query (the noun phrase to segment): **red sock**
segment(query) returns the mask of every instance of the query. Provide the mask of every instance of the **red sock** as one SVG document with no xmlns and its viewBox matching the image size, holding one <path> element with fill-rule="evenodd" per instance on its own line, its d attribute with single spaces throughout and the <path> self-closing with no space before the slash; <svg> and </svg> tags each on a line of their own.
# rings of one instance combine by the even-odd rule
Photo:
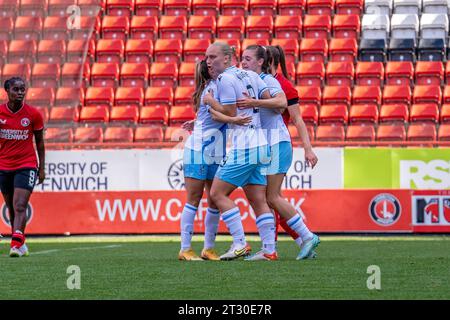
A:
<svg viewBox="0 0 450 320">
<path fill-rule="evenodd" d="M 19 233 L 13 233 L 12 236 L 11 244 L 11 248 L 12 248 L 14 247 L 19 248 L 23 245 L 25 241 L 25 237 L 23 234 Z"/>
<path fill-rule="evenodd" d="M 288 226 L 286 219 L 280 217 L 280 224 L 285 231 L 295 240 L 299 237 L 298 233 L 296 232 Z"/>
</svg>

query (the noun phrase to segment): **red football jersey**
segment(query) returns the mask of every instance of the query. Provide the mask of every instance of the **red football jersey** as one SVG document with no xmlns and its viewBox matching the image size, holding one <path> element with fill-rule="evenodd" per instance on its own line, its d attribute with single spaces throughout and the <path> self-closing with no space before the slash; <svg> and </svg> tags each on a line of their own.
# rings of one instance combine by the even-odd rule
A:
<svg viewBox="0 0 450 320">
<path fill-rule="evenodd" d="M 36 153 L 33 144 L 34 131 L 44 130 L 44 122 L 42 116 L 37 109 L 26 104 L 19 110 L 14 113 L 8 108 L 7 104 L 0 104 L 0 170 L 16 170 L 24 168 L 38 168 Z"/>
<path fill-rule="evenodd" d="M 285 94 L 287 99 L 287 104 L 288 106 L 296 104 L 299 102 L 298 92 L 290 81 L 283 76 L 283 74 L 278 73 L 274 76 L 279 82 L 281 86 L 281 87 Z M 286 109 L 282 115 L 283 117 L 283 121 L 287 127 L 290 119 L 290 115 L 288 110 Z"/>
</svg>

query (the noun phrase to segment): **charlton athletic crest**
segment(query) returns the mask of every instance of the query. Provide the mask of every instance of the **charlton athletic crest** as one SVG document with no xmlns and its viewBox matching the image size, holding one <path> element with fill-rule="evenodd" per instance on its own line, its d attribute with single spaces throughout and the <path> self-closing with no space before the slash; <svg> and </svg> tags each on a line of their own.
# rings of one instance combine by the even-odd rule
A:
<svg viewBox="0 0 450 320">
<path fill-rule="evenodd" d="M 30 125 L 30 120 L 27 118 L 23 118 L 21 121 L 21 125 L 24 127 L 26 127 Z"/>
<path fill-rule="evenodd" d="M 373 198 L 370 204 L 369 211 L 371 217 L 373 221 L 379 225 L 384 226 L 388 226 L 392 225 L 397 221 L 400 216 L 401 212 L 401 208 L 399 200 L 390 194 L 380 194 Z"/>
</svg>

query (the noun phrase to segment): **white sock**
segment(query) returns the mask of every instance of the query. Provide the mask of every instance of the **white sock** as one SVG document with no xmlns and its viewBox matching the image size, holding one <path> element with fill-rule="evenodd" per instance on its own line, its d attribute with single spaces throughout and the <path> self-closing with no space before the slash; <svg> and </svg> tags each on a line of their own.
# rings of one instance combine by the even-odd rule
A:
<svg viewBox="0 0 450 320">
<path fill-rule="evenodd" d="M 302 217 L 298 214 L 297 214 L 286 222 L 291 229 L 298 233 L 303 242 L 304 241 L 311 239 L 313 237 L 313 233 L 309 230 L 303 221 Z"/>
<path fill-rule="evenodd" d="M 301 237 L 300 236 L 296 239 L 295 240 L 296 244 L 301 248 L 303 241 Z"/>
<path fill-rule="evenodd" d="M 205 249 L 209 249 L 214 248 L 215 244 L 215 239 L 216 237 L 219 224 L 220 217 L 220 213 L 218 209 L 215 209 L 207 208 L 207 211 L 205 221 L 205 236 L 204 247 Z"/>
<path fill-rule="evenodd" d="M 276 249 L 275 238 L 275 221 L 273 213 L 264 213 L 256 218 L 256 223 L 262 243 L 264 252 L 270 254 L 274 253 Z"/>
<path fill-rule="evenodd" d="M 246 243 L 245 235 L 241 219 L 240 211 L 239 211 L 238 207 L 235 207 L 225 212 L 221 216 L 233 238 L 233 244 L 236 245 L 244 246 Z"/>
<path fill-rule="evenodd" d="M 193 233 L 193 226 L 195 217 L 197 210 L 197 208 L 191 205 L 186 203 L 182 213 L 181 220 L 180 231 L 181 229 L 181 250 L 187 250 L 192 247 L 191 246 L 191 241 Z"/>
</svg>

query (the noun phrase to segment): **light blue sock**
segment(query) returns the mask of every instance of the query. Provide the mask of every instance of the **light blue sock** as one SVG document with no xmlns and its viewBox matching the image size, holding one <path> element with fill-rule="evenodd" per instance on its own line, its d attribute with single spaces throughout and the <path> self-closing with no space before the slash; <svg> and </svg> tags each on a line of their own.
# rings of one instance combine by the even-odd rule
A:
<svg viewBox="0 0 450 320">
<path fill-rule="evenodd" d="M 246 243 L 245 235 L 241 219 L 240 210 L 239 212 L 238 206 L 227 211 L 222 214 L 222 219 L 225 223 L 229 231 L 233 238 L 233 244 L 236 245 L 244 246 Z"/>
</svg>

